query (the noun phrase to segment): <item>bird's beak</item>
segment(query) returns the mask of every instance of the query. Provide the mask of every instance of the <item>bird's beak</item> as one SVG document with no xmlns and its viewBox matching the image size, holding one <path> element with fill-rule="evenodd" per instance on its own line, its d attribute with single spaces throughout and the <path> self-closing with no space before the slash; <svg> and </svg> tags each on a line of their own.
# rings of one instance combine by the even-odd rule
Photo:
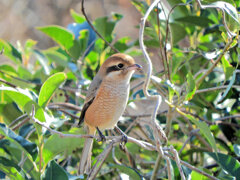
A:
<svg viewBox="0 0 240 180">
<path fill-rule="evenodd" d="M 128 70 L 141 70 L 142 68 L 142 66 L 138 64 L 134 64 L 132 65 L 127 67 Z"/>
</svg>

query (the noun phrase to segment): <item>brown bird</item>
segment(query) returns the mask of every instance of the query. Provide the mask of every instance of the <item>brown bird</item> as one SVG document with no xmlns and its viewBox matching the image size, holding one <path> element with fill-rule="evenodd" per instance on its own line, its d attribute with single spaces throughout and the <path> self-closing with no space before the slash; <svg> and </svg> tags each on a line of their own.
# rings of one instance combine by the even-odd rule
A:
<svg viewBox="0 0 240 180">
<path fill-rule="evenodd" d="M 117 123 L 120 117 L 123 113 L 127 104 L 128 99 L 129 95 L 130 84 L 130 80 L 135 70 L 141 69 L 141 66 L 135 63 L 134 59 L 130 56 L 122 53 L 117 53 L 108 58 L 102 65 L 93 80 L 89 88 L 85 101 L 81 114 L 80 118 L 79 125 L 83 122 L 87 128 L 87 133 L 94 136 L 97 130 L 102 140 L 106 140 L 104 136 L 101 132 L 103 130 L 116 128 L 123 136 L 123 140 L 126 141 L 126 135 L 118 128 L 117 127 Z M 93 142 L 93 138 L 86 138 L 80 162 L 79 171 L 82 176 L 85 172 L 88 174 L 91 168 L 91 153 Z"/>
</svg>

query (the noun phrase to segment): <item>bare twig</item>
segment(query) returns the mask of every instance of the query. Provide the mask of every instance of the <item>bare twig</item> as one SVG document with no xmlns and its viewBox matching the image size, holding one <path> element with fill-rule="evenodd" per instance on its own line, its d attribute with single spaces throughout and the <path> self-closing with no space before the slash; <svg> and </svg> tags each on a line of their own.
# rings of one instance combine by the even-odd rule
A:
<svg viewBox="0 0 240 180">
<path fill-rule="evenodd" d="M 1 82 L 14 88 L 18 87 L 17 86 L 9 82 L 5 81 L 5 80 L 0 78 L 0 82 Z"/>
<path fill-rule="evenodd" d="M 196 87 L 198 88 L 204 79 L 210 74 L 220 61 L 221 59 L 227 51 L 231 45 L 233 41 L 233 39 L 230 39 L 229 41 L 225 46 L 222 52 L 218 57 L 214 64 L 199 78 L 201 79 L 198 79 L 196 83 Z"/>
<path fill-rule="evenodd" d="M 206 92 L 219 90 L 223 90 L 229 87 L 227 86 L 229 85 L 224 85 L 222 86 L 214 87 L 210 88 L 202 89 L 196 91 L 195 94 L 203 93 Z M 240 90 L 240 86 L 238 85 L 233 85 L 232 88 L 239 88 Z"/>
<path fill-rule="evenodd" d="M 173 154 L 174 156 L 174 160 L 175 160 L 179 170 L 181 177 L 182 180 L 185 180 L 186 179 L 181 166 L 180 159 L 178 153 L 174 148 L 173 146 L 170 146 L 170 150 Z"/>
<path fill-rule="evenodd" d="M 101 168 L 105 160 L 111 151 L 111 150 L 116 142 L 113 140 L 105 149 L 98 157 L 97 161 L 94 165 L 90 172 L 90 174 L 89 174 L 87 179 L 91 180 L 94 179 Z"/>
<path fill-rule="evenodd" d="M 180 163 L 185 166 L 191 169 L 192 170 L 197 172 L 209 178 L 210 179 L 214 180 L 218 180 L 218 178 L 216 178 L 210 175 L 205 172 L 200 170 L 194 166 L 193 166 L 190 164 L 184 161 L 180 160 Z M 171 159 L 175 160 L 174 157 L 169 154 L 169 153 L 166 152 L 163 154 Z"/>
<path fill-rule="evenodd" d="M 62 108 L 66 108 L 70 110 L 79 111 L 83 110 L 80 108 L 80 107 L 70 103 L 66 103 L 58 102 L 56 103 L 49 103 L 48 108 L 49 106 L 49 108 L 53 106 L 54 108 L 56 106 Z"/>
<path fill-rule="evenodd" d="M 179 154 L 181 154 L 183 150 L 192 137 L 193 136 L 199 132 L 201 130 L 197 129 L 193 129 L 188 135 L 188 137 L 186 141 L 184 143 L 182 147 L 179 151 Z"/>
<path fill-rule="evenodd" d="M 155 163 L 151 178 L 151 180 L 155 180 L 157 178 L 157 174 L 160 164 L 162 157 L 163 156 L 159 153 Z"/>
<path fill-rule="evenodd" d="M 12 130 L 16 130 L 17 129 L 23 125 L 31 119 L 27 117 L 28 118 L 26 118 L 20 123 L 13 127 Z"/>
<path fill-rule="evenodd" d="M 9 127 L 11 127 L 20 121 L 20 120 L 25 119 L 29 116 L 26 114 L 24 114 L 20 116 L 14 120 L 9 124 Z"/>
<path fill-rule="evenodd" d="M 119 51 L 115 48 L 106 40 L 105 39 L 95 28 L 90 21 L 87 16 L 85 11 L 84 4 L 84 0 L 82 0 L 82 8 L 81 9 L 84 16 L 88 23 L 98 36 L 110 47 L 111 47 L 111 49 L 115 51 L 117 53 L 119 53 Z"/>
</svg>

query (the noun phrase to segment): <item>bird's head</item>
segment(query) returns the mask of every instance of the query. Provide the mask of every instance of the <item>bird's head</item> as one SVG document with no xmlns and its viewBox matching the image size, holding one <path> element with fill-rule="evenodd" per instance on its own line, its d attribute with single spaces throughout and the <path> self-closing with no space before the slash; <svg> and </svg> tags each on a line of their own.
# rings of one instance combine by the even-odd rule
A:
<svg viewBox="0 0 240 180">
<path fill-rule="evenodd" d="M 130 56 L 125 54 L 119 53 L 118 53 L 111 56 L 104 62 L 100 68 L 99 72 L 103 78 L 103 79 L 116 81 L 121 82 L 121 81 L 128 82 L 129 82 L 131 77 L 135 70 L 140 70 L 142 67 L 138 64 L 136 64 L 134 59 Z"/>
</svg>

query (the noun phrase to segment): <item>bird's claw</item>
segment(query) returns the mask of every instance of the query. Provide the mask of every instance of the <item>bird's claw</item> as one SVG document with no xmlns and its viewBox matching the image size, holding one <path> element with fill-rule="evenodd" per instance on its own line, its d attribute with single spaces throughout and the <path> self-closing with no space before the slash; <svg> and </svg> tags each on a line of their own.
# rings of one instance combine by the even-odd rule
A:
<svg viewBox="0 0 240 180">
<path fill-rule="evenodd" d="M 123 134 L 122 135 L 121 141 L 119 145 L 120 149 L 124 150 L 125 148 L 126 142 L 127 144 L 128 139 L 127 135 Z"/>
<path fill-rule="evenodd" d="M 105 142 L 106 140 L 106 138 L 99 129 L 97 126 L 96 128 L 100 137 L 98 141 L 101 142 L 99 141 Z"/>
<path fill-rule="evenodd" d="M 106 141 L 106 137 L 102 134 L 99 134 L 100 137 L 98 141 L 101 142 L 105 142 Z"/>
</svg>

